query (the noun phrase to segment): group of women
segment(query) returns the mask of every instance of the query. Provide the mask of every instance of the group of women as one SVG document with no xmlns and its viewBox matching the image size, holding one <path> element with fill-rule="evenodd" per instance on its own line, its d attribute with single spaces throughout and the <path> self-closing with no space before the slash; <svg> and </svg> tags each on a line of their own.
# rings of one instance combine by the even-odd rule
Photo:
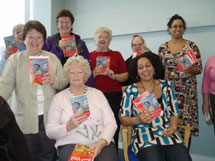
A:
<svg viewBox="0 0 215 161">
<path fill-rule="evenodd" d="M 25 24 L 23 31 L 23 38 L 26 50 L 17 53 L 9 57 L 1 77 L 0 84 L 0 95 L 7 100 L 15 88 L 16 102 L 16 107 L 14 111 L 17 121 L 26 138 L 27 144 L 32 156 L 32 161 L 47 161 L 56 160 L 56 147 L 60 161 L 68 161 L 76 144 L 91 145 L 90 149 L 95 151 L 95 161 L 117 160 L 117 148 L 119 129 L 120 124 L 133 126 L 132 135 L 132 150 L 140 160 L 146 161 L 150 160 L 169 161 L 188 161 L 192 160 L 177 129 L 178 122 L 192 127 L 192 134 L 198 136 L 198 127 L 197 86 L 196 75 L 201 73 L 202 67 L 200 53 L 195 43 L 183 38 L 183 34 L 186 28 L 186 24 L 182 17 L 178 15 L 174 15 L 167 24 L 169 33 L 171 34 L 171 40 L 160 46 L 158 55 L 151 52 L 146 46 L 144 39 L 140 35 L 135 35 L 132 40 L 131 46 L 134 54 L 125 62 L 120 52 L 111 50 L 109 47 L 112 37 L 111 30 L 105 27 L 98 28 L 94 35 L 94 39 L 96 46 L 96 51 L 89 52 L 83 40 L 77 35 L 72 32 L 74 20 L 74 17 L 69 10 L 63 9 L 58 12 L 56 18 L 56 22 L 59 33 L 49 36 L 46 40 L 46 31 L 44 26 L 38 21 L 30 21 Z M 29 56 L 49 56 L 49 72 L 44 75 L 42 85 L 34 86 L 30 83 Z M 141 114 L 133 104 L 133 100 L 146 91 L 154 94 L 158 101 L 163 111 L 162 115 L 152 120 L 152 113 L 146 110 Z M 71 98 L 82 95 L 86 95 L 90 112 L 89 116 L 74 112 L 71 102 Z M 177 66 L 178 60 L 184 56 L 191 49 L 197 60 L 193 66 L 184 68 L 184 72 L 179 72 Z M 70 40 L 61 38 L 61 36 L 75 35 L 79 56 L 67 57 L 64 56 L 64 48 L 71 43 Z M 98 57 L 108 58 L 110 62 L 103 73 L 96 63 Z M 124 81 L 124 85 L 129 85 L 122 94 L 122 84 Z M 137 56 L 137 52 L 141 52 L 140 56 Z"/>
</svg>

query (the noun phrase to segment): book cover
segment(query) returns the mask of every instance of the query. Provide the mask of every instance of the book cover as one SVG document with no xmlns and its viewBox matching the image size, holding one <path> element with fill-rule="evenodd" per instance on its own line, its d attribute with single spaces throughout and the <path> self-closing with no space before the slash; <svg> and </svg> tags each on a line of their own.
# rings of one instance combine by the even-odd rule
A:
<svg viewBox="0 0 215 161">
<path fill-rule="evenodd" d="M 73 107 L 74 113 L 78 113 L 76 112 L 83 113 L 81 114 L 88 116 L 89 118 L 90 112 L 88 103 L 87 96 L 88 95 L 84 94 L 79 96 L 74 96 L 70 98 L 71 102 Z"/>
<path fill-rule="evenodd" d="M 193 54 L 192 50 L 189 50 L 179 61 L 177 65 L 177 67 L 180 72 L 184 72 L 184 69 L 186 66 L 189 67 L 193 65 L 197 62 L 197 60 L 194 54 Z"/>
<path fill-rule="evenodd" d="M 93 161 L 94 159 L 94 150 L 90 151 L 87 150 L 91 147 L 89 146 L 78 144 L 77 143 L 68 161 Z"/>
<path fill-rule="evenodd" d="M 67 36 L 61 36 L 62 39 L 67 39 L 71 41 L 70 45 L 66 46 L 64 49 L 64 56 L 66 57 L 73 56 L 77 56 L 78 54 L 77 46 L 76 41 L 75 35 L 71 35 Z"/>
<path fill-rule="evenodd" d="M 10 36 L 4 37 L 4 40 L 6 48 L 7 49 L 13 54 L 17 52 L 18 51 L 18 47 L 14 36 L 12 35 Z"/>
<path fill-rule="evenodd" d="M 143 52 L 139 51 L 136 52 L 132 54 L 132 58 L 134 58 L 144 54 Z"/>
<path fill-rule="evenodd" d="M 163 110 L 161 109 L 160 105 L 157 100 L 154 94 L 155 93 L 151 93 L 151 94 L 147 91 L 145 92 L 138 97 L 138 98 L 133 101 L 133 103 L 136 107 L 138 109 L 139 113 L 142 113 L 145 109 L 151 111 L 153 115 L 151 119 L 153 119 L 157 117 L 162 115 L 163 114 Z"/>
<path fill-rule="evenodd" d="M 209 112 L 205 112 L 204 114 L 206 123 L 208 124 L 206 125 L 211 125 L 212 123 L 211 115 L 210 114 L 210 110 Z"/>
<path fill-rule="evenodd" d="M 30 56 L 29 59 L 30 75 L 30 80 L 32 84 L 33 85 L 37 85 L 42 84 L 42 78 L 43 78 L 45 73 L 49 72 L 49 60 L 48 56 Z"/>
<path fill-rule="evenodd" d="M 106 73 L 107 68 L 111 67 L 110 66 L 110 57 L 108 56 L 97 56 L 96 59 L 96 65 L 100 70 L 101 73 L 105 75 Z"/>
</svg>

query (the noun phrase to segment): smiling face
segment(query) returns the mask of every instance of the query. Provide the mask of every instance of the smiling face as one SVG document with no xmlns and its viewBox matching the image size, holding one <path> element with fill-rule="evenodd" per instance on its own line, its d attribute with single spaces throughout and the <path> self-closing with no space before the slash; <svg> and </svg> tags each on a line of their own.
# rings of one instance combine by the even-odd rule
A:
<svg viewBox="0 0 215 161">
<path fill-rule="evenodd" d="M 178 39 L 178 38 L 182 38 L 184 33 L 184 25 L 182 20 L 181 19 L 177 19 L 173 21 L 171 27 L 169 28 L 169 32 L 170 32 L 172 37 Z"/>
<path fill-rule="evenodd" d="M 141 80 L 145 81 L 149 81 L 154 79 L 153 77 L 155 69 L 154 68 L 152 64 L 149 60 L 148 58 L 144 57 L 142 58 L 140 58 L 137 63 L 137 72 Z"/>
<path fill-rule="evenodd" d="M 22 44 L 24 43 L 22 36 L 22 28 L 17 28 L 14 32 L 14 36 L 17 43 Z"/>
<path fill-rule="evenodd" d="M 137 51 L 144 52 L 144 43 L 141 38 L 137 36 L 137 37 L 134 38 L 132 42 L 132 49 L 134 53 L 139 52 Z"/>
<path fill-rule="evenodd" d="M 84 69 L 81 65 L 77 64 L 72 64 L 70 67 L 69 76 L 70 86 L 74 86 L 79 87 L 84 85 L 85 83 L 85 76 Z"/>
<path fill-rule="evenodd" d="M 72 28 L 72 24 L 70 18 L 71 17 L 60 17 L 58 18 L 57 27 L 61 36 L 65 36 L 70 35 L 70 32 Z"/>
<path fill-rule="evenodd" d="M 44 44 L 43 36 L 42 33 L 41 33 L 34 29 L 33 29 L 29 31 L 28 31 L 25 38 L 24 43 L 26 46 L 27 51 L 29 55 L 33 56 L 37 56 L 41 55 L 41 50 Z"/>
<path fill-rule="evenodd" d="M 110 41 L 108 33 L 104 32 L 101 32 L 97 34 L 95 39 L 96 47 L 97 45 L 97 50 L 101 52 L 103 51 L 104 52 L 108 50 L 109 48 Z"/>
</svg>

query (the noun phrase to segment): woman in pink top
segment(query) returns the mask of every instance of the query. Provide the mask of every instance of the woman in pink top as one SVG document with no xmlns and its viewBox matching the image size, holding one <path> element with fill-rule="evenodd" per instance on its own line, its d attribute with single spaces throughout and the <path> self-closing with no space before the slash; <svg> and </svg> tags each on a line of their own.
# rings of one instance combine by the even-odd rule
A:
<svg viewBox="0 0 215 161">
<path fill-rule="evenodd" d="M 207 61 L 205 66 L 203 79 L 202 84 L 202 93 L 203 99 L 202 110 L 204 114 L 209 113 L 207 112 L 212 112 L 211 117 L 212 115 L 212 120 L 214 125 L 215 123 L 215 89 L 215 56 L 210 56 Z M 211 107 L 211 111 L 210 109 L 209 107 Z M 214 128 L 215 130 L 215 125 Z"/>
</svg>

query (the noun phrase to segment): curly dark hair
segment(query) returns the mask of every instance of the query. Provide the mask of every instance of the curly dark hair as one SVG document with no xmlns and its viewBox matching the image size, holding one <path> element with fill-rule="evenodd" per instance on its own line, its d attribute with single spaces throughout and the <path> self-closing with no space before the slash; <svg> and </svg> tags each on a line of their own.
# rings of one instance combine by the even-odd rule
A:
<svg viewBox="0 0 215 161">
<path fill-rule="evenodd" d="M 47 40 L 46 39 L 47 34 L 46 31 L 45 26 L 40 22 L 35 20 L 31 20 L 29 21 L 24 25 L 23 32 L 23 40 L 25 40 L 27 33 L 33 29 L 34 29 L 42 34 L 43 38 L 43 41 Z"/>
<path fill-rule="evenodd" d="M 69 17 L 71 21 L 71 24 L 73 24 L 75 20 L 75 19 L 71 11 L 66 9 L 62 9 L 60 10 L 59 10 L 56 16 L 56 23 L 58 23 L 58 19 L 61 17 Z"/>
<path fill-rule="evenodd" d="M 148 52 L 144 53 L 144 54 L 137 57 L 131 60 L 131 62 L 130 62 L 128 70 L 130 78 L 134 81 L 132 82 L 138 82 L 139 80 L 139 78 L 137 70 L 137 63 L 139 59 L 143 58 L 147 58 L 151 63 L 155 70 L 154 79 L 164 79 L 164 67 L 159 56 L 156 54 L 151 52 Z"/>
<path fill-rule="evenodd" d="M 168 26 L 167 30 L 172 27 L 172 24 L 174 21 L 179 19 L 180 20 L 183 22 L 184 30 L 185 32 L 186 28 L 186 23 L 184 19 L 182 17 L 177 14 L 176 14 L 172 16 L 167 24 L 167 28 Z"/>
</svg>

